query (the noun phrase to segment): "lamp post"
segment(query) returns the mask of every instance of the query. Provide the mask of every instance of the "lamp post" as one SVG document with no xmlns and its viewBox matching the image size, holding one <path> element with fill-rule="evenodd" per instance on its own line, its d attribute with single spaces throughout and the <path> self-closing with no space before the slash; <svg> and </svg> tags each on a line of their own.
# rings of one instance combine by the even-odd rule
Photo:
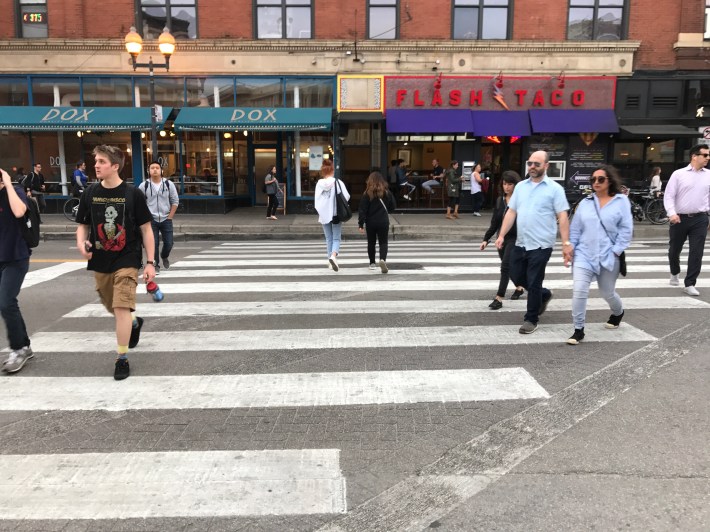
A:
<svg viewBox="0 0 710 532">
<path fill-rule="evenodd" d="M 126 49 L 131 57 L 131 61 L 134 71 L 138 68 L 149 68 L 151 116 L 151 147 L 153 159 L 157 160 L 158 154 L 157 129 L 157 124 L 154 71 L 155 68 L 164 68 L 169 72 L 169 63 L 171 55 L 174 53 L 176 45 L 175 39 L 166 26 L 158 40 L 158 48 L 165 58 L 165 62 L 161 64 L 154 63 L 151 56 L 148 63 L 138 63 L 137 59 L 142 50 L 143 45 L 143 41 L 141 37 L 136 31 L 136 27 L 131 27 L 129 32 L 124 39 Z"/>
</svg>

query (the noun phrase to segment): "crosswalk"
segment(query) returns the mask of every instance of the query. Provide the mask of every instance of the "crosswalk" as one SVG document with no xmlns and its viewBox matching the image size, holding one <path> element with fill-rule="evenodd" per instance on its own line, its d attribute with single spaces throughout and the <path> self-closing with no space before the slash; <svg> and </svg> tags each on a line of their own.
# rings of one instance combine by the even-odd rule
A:
<svg viewBox="0 0 710 532">
<path fill-rule="evenodd" d="M 556 292 L 535 334 L 522 336 L 517 331 L 527 302 L 506 300 L 501 310 L 487 309 L 497 286 L 498 258 L 494 250 L 479 251 L 471 243 L 414 241 L 390 243 L 389 274 L 368 270 L 364 242 L 344 242 L 337 273 L 328 268 L 322 241 L 308 241 L 205 244 L 202 250 L 177 261 L 157 278 L 166 300 L 158 304 L 140 292 L 137 314 L 147 319 L 140 342 L 131 357 L 132 376 L 118 383 L 111 379 L 110 356 L 115 344 L 111 317 L 97 301 L 71 310 L 57 324 L 31 336 L 36 358 L 17 376 L 1 380 L 0 412 L 42 412 L 50 416 L 111 412 L 103 424 L 68 433 L 45 452 L 0 455 L 0 520 L 211 518 L 215 517 L 335 515 L 348 512 L 349 465 L 354 459 L 351 443 L 367 409 L 459 407 L 529 403 L 545 399 L 562 386 L 547 370 L 550 358 L 572 360 L 584 353 L 624 353 L 657 339 L 654 317 L 666 311 L 707 312 L 710 304 L 669 286 L 665 243 L 652 241 L 635 242 L 628 253 L 630 276 L 618 281 L 627 316 L 619 330 L 604 329 L 608 305 L 594 296 L 590 301 L 585 341 L 575 349 L 563 343 L 571 331 L 571 272 L 554 256 L 545 284 Z M 193 419 L 211 418 L 191 438 L 167 438 L 174 426 L 190 427 Z M 140 420 L 140 438 L 104 438 L 108 426 L 135 434 L 135 427 L 116 416 Z M 32 283 L 78 269 L 75 262 L 32 277 Z M 272 412 L 280 429 L 261 426 Z M 312 434 L 328 434 L 331 438 L 308 438 Z M 372 436 L 358 433 L 360 443 Z"/>
</svg>

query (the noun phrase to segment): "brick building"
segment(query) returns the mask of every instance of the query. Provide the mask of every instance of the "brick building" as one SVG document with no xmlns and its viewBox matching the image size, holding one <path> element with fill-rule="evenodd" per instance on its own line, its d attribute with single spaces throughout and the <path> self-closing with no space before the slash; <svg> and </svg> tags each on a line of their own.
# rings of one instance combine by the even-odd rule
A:
<svg viewBox="0 0 710 532">
<path fill-rule="evenodd" d="M 708 0 L 301 0 L 113 0 L 0 0 L 0 103 L 0 162 L 28 169 L 33 161 L 42 162 L 59 205 L 76 160 L 87 158 L 95 144 L 108 142 L 123 146 L 131 159 L 124 176 L 139 181 L 148 162 L 157 156 L 181 192 L 185 206 L 195 212 L 220 212 L 237 206 L 264 203 L 260 180 L 274 161 L 285 183 L 290 213 L 310 208 L 320 154 L 335 157 L 337 168 L 357 197 L 371 167 L 387 168 L 392 159 L 404 159 L 415 175 L 427 176 L 433 159 L 481 162 L 493 178 L 509 167 L 520 171 L 530 149 L 545 148 L 552 152 L 554 177 L 570 187 L 581 185 L 593 166 L 603 161 L 617 165 L 630 182 L 641 182 L 654 166 L 662 166 L 664 177 L 687 159 L 687 148 L 701 137 L 710 108 Z M 156 69 L 155 88 L 158 117 L 158 154 L 151 153 L 150 84 L 146 68 L 133 69 L 123 38 L 134 25 L 145 42 L 139 61 L 163 62 L 156 41 L 166 25 L 178 41 L 168 71 Z M 430 205 L 417 197 L 415 207 Z"/>
</svg>

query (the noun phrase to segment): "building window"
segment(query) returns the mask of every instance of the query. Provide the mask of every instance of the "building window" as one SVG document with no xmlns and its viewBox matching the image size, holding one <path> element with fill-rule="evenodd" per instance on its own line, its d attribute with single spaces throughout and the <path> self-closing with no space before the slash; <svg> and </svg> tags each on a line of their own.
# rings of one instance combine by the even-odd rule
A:
<svg viewBox="0 0 710 532">
<path fill-rule="evenodd" d="M 258 39 L 308 39 L 312 37 L 312 0 L 256 0 L 256 33 Z"/>
<path fill-rule="evenodd" d="M 17 24 L 17 33 L 20 38 L 48 38 L 47 0 L 17 0 L 17 7 L 16 11 L 18 15 Z"/>
<path fill-rule="evenodd" d="M 710 0 L 706 0 L 705 3 L 705 22 L 704 26 L 705 30 L 704 35 L 704 39 L 709 40 L 710 40 Z"/>
<path fill-rule="evenodd" d="M 368 0 L 368 28 L 367 39 L 394 39 L 398 38 L 398 0 Z"/>
<path fill-rule="evenodd" d="M 614 41 L 624 39 L 624 17 L 626 9 L 626 0 L 570 0 L 568 24 L 568 40 L 587 40 Z"/>
<path fill-rule="evenodd" d="M 157 39 L 162 32 L 164 27 L 168 27 L 173 36 L 177 39 L 197 39 L 197 0 L 135 0 L 139 3 L 138 18 L 136 25 L 144 39 Z"/>
<path fill-rule="evenodd" d="M 509 39 L 509 13 L 511 0 L 454 0 L 453 11 L 453 39 Z"/>
</svg>

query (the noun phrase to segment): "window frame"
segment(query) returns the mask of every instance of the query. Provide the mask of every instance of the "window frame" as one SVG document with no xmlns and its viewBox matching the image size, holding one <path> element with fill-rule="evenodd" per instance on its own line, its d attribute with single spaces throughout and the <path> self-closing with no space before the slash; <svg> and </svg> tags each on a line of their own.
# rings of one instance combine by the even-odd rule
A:
<svg viewBox="0 0 710 532">
<path fill-rule="evenodd" d="M 369 40 L 381 40 L 388 41 L 400 39 L 400 28 L 401 24 L 400 9 L 401 9 L 400 0 L 390 0 L 391 4 L 372 4 L 370 0 L 367 0 L 366 9 L 366 30 L 364 39 Z M 371 12 L 372 8 L 382 8 L 387 7 L 391 8 L 394 7 L 395 11 L 395 24 L 394 28 L 395 33 L 394 37 L 388 38 L 375 36 L 374 38 L 370 34 L 370 30 Z"/>
<path fill-rule="evenodd" d="M 48 0 L 37 0 L 27 4 L 23 3 L 22 0 L 14 0 L 15 12 L 15 34 L 17 38 L 24 39 L 44 39 L 49 38 L 49 32 L 50 30 L 48 20 Z M 25 5 L 42 5 L 45 9 L 45 13 L 47 13 L 47 21 L 46 25 L 47 29 L 47 35 L 44 37 L 25 37 L 22 33 L 21 8 Z"/>
<path fill-rule="evenodd" d="M 265 7 L 280 8 L 282 24 L 281 31 L 281 36 L 277 39 L 301 40 L 310 40 L 315 38 L 315 19 L 314 0 L 298 0 L 300 3 L 289 3 L 285 0 L 267 0 L 269 3 L 260 4 L 258 0 L 252 0 L 253 39 L 262 40 L 276 39 L 272 37 L 259 37 L 259 26 L 258 7 Z M 310 14 L 310 37 L 287 37 L 287 17 L 286 13 L 288 8 L 308 7 Z"/>
<path fill-rule="evenodd" d="M 592 39 L 574 39 L 574 41 L 583 42 L 600 41 L 597 37 L 598 25 L 598 14 L 600 8 L 621 8 L 622 13 L 621 16 L 622 18 L 620 26 L 621 33 L 619 41 L 628 40 L 629 10 L 629 0 L 622 0 L 622 5 L 604 5 L 613 0 L 593 0 L 593 6 L 585 5 L 574 5 L 583 0 L 568 0 L 568 9 L 566 31 L 566 38 L 570 41 L 570 22 L 569 18 L 571 9 L 576 8 L 593 8 L 592 33 Z"/>
<path fill-rule="evenodd" d="M 453 0 L 451 4 L 451 40 L 461 41 L 478 40 L 511 40 L 512 36 L 512 28 L 514 0 L 507 0 L 506 6 L 498 5 L 485 5 L 486 0 L 478 0 L 478 6 L 466 5 L 456 5 L 457 0 Z M 495 39 L 482 38 L 483 23 L 484 19 L 483 12 L 486 8 L 502 9 L 504 6 L 507 12 L 506 29 L 506 34 L 505 38 Z M 455 17 L 457 9 L 477 9 L 479 13 L 477 31 L 477 35 L 474 39 L 458 38 L 455 37 Z"/>
<path fill-rule="evenodd" d="M 134 0 L 135 12 L 135 25 L 137 33 L 142 37 L 145 38 L 143 34 L 143 2 L 146 0 Z M 194 7 L 195 11 L 195 37 L 186 39 L 175 37 L 179 40 L 196 40 L 200 38 L 199 23 L 199 0 L 191 0 L 192 4 L 182 3 L 176 6 L 190 7 Z M 165 4 L 167 19 L 167 26 L 173 35 L 172 18 L 172 9 L 171 0 L 162 0 Z M 157 6 L 146 6 L 149 7 L 159 7 Z"/>
<path fill-rule="evenodd" d="M 710 0 L 705 0 L 704 15 L 704 32 L 703 37 L 705 41 L 710 40 Z"/>
</svg>

